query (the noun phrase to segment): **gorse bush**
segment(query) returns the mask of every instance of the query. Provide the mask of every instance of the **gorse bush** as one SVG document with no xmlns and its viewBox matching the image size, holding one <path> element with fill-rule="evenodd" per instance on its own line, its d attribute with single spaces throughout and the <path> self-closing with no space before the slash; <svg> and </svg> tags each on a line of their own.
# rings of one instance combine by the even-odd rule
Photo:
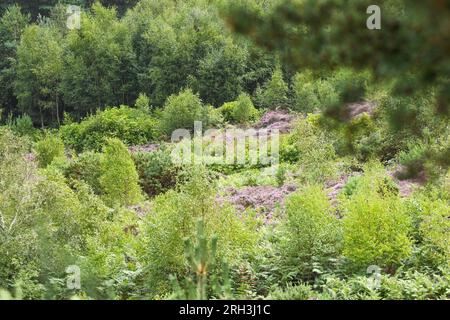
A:
<svg viewBox="0 0 450 320">
<path fill-rule="evenodd" d="M 66 145 L 74 149 L 79 152 L 89 150 L 100 151 L 108 138 L 117 138 L 127 145 L 137 145 L 146 143 L 155 137 L 156 122 L 149 114 L 142 110 L 138 109 L 133 109 L 122 105 L 120 108 L 111 108 L 103 111 L 99 111 L 94 115 L 88 117 L 79 123 L 72 123 L 63 125 L 60 130 L 61 136 Z"/>
<path fill-rule="evenodd" d="M 47 134 L 40 140 L 36 144 L 34 148 L 36 152 L 38 162 L 40 167 L 44 168 L 51 164 L 54 159 L 60 157 L 64 157 L 64 150 L 65 150 L 63 141 L 57 136 L 51 134 Z"/>
<path fill-rule="evenodd" d="M 141 200 L 142 200 L 141 190 L 139 186 L 139 178 L 134 163 L 130 154 L 125 145 L 119 139 L 109 139 L 104 149 L 100 164 L 102 173 L 99 179 L 100 185 L 104 194 L 105 200 L 108 204 L 129 205 L 135 204 Z"/>
<path fill-rule="evenodd" d="M 321 272 L 332 266 L 332 261 L 340 255 L 342 234 L 341 230 L 340 221 L 333 214 L 333 210 L 325 193 L 320 186 L 309 186 L 289 196 L 286 201 L 286 217 L 281 228 L 283 228 L 280 245 L 280 251 L 282 259 L 280 267 L 284 278 L 291 280 L 309 280 L 314 278 L 315 272 Z"/>
</svg>

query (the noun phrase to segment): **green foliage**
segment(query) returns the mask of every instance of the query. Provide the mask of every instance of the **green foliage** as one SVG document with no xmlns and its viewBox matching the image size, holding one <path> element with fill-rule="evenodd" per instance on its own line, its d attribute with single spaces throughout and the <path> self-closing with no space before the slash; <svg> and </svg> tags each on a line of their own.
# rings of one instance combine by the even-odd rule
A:
<svg viewBox="0 0 450 320">
<path fill-rule="evenodd" d="M 41 168 L 44 168 L 51 164 L 53 160 L 57 158 L 64 157 L 64 144 L 62 140 L 58 136 L 51 134 L 46 134 L 42 139 L 37 142 L 34 148 L 36 153 L 37 159 Z"/>
<path fill-rule="evenodd" d="M 65 38 L 65 52 L 63 61 L 65 62 L 60 86 L 66 108 L 78 119 L 98 109 L 102 109 L 108 106 L 132 105 L 138 94 L 137 90 L 136 57 L 133 48 L 131 34 L 126 24 L 118 20 L 116 11 L 112 8 L 104 8 L 97 1 L 91 8 L 92 14 L 81 14 L 81 28 L 76 32 L 69 32 Z"/>
<path fill-rule="evenodd" d="M 229 122 L 233 122 L 243 124 L 245 124 L 255 119 L 258 114 L 258 110 L 254 106 L 251 100 L 249 95 L 243 93 L 239 95 L 236 101 L 226 103 L 219 108 L 220 113 L 222 114 L 225 120 Z"/>
<path fill-rule="evenodd" d="M 324 282 L 320 285 L 322 292 L 321 297 L 326 299 L 341 300 L 423 300 L 446 299 L 448 296 L 448 285 L 449 281 L 448 276 L 436 275 L 431 275 L 414 271 L 409 271 L 391 276 L 382 273 L 379 278 L 379 287 L 373 285 L 374 279 L 362 276 L 355 276 L 348 279 L 340 279 L 336 277 L 327 277 L 322 280 Z"/>
<path fill-rule="evenodd" d="M 351 197 L 342 203 L 344 232 L 344 243 L 343 254 L 358 268 L 366 268 L 371 265 L 377 265 L 388 270 L 398 267 L 402 260 L 410 256 L 412 243 L 410 238 L 411 222 L 403 202 L 385 183 L 385 172 L 376 165 L 374 168 L 367 168 L 365 174 L 359 182 Z"/>
<path fill-rule="evenodd" d="M 178 166 L 172 163 L 172 159 L 170 149 L 163 148 L 150 152 L 139 152 L 132 155 L 138 172 L 142 188 L 149 196 L 153 196 L 162 193 L 175 186 L 176 182 L 176 178 L 179 170 Z"/>
<path fill-rule="evenodd" d="M 320 103 L 317 94 L 316 87 L 313 81 L 313 76 L 311 72 L 305 71 L 295 75 L 292 82 L 293 100 L 293 105 L 291 106 L 294 110 L 306 113 L 315 111 L 316 109 L 320 108 Z"/>
<path fill-rule="evenodd" d="M 83 181 L 89 185 L 96 194 L 102 194 L 102 189 L 100 183 L 100 178 L 102 174 L 101 165 L 101 160 L 102 154 L 91 151 L 87 151 L 76 156 L 69 164 L 65 171 L 65 174 L 69 179 Z"/>
<path fill-rule="evenodd" d="M 195 278 L 186 278 L 183 289 L 175 278 L 174 280 L 174 292 L 171 296 L 175 299 L 206 300 L 210 297 L 222 297 L 231 296 L 229 279 L 226 273 L 223 274 L 225 285 L 220 285 L 216 276 L 213 272 L 216 266 L 217 237 L 213 236 L 209 241 L 204 232 L 204 223 L 200 218 L 197 224 L 196 244 L 189 239 L 185 240 L 185 254 L 191 273 L 195 273 Z"/>
<path fill-rule="evenodd" d="M 309 300 L 316 295 L 312 290 L 311 286 L 305 284 L 293 285 L 288 284 L 285 288 L 277 288 L 271 291 L 267 299 L 274 300 Z"/>
<path fill-rule="evenodd" d="M 20 44 L 17 49 L 17 57 L 18 61 L 17 70 L 17 78 L 15 82 L 15 92 L 17 96 L 19 106 L 22 111 L 32 116 L 35 121 L 40 123 L 42 127 L 48 122 L 44 120 L 49 116 L 55 117 L 59 125 L 61 110 L 59 109 L 60 99 L 59 84 L 61 80 L 61 76 L 63 67 L 62 60 L 63 50 L 60 44 L 61 41 L 56 31 L 47 27 L 33 25 L 26 28 L 22 36 Z"/>
<path fill-rule="evenodd" d="M 415 229 L 414 237 L 418 247 L 417 254 L 419 263 L 424 266 L 436 268 L 440 266 L 448 266 L 450 261 L 449 233 L 447 231 L 450 226 L 448 217 L 450 208 L 448 194 L 446 195 L 441 188 L 428 191 L 416 192 L 414 199 L 408 200 L 408 211 L 414 223 Z"/>
<path fill-rule="evenodd" d="M 71 123 L 63 125 L 60 130 L 61 136 L 67 146 L 71 147 L 78 151 L 93 150 L 100 151 L 108 138 L 117 138 L 128 145 L 135 145 L 144 144 L 155 137 L 156 121 L 144 111 L 130 108 L 126 106 L 122 106 L 119 108 L 110 108 L 103 111 L 99 111 L 94 115 L 88 117 L 79 123 Z"/>
<path fill-rule="evenodd" d="M 406 171 L 402 174 L 400 178 L 408 178 L 417 176 L 420 171 L 424 170 L 424 161 L 426 157 L 427 148 L 424 144 L 420 143 L 411 144 L 407 151 L 401 151 L 398 156 L 400 164 L 404 165 L 406 167 Z"/>
<path fill-rule="evenodd" d="M 1 90 L 0 99 L 0 109 L 2 109 L 3 115 L 0 114 L 0 118 L 12 113 L 16 113 L 17 101 L 14 92 L 14 84 L 17 74 L 16 64 L 17 62 L 17 47 L 20 42 L 20 38 L 30 19 L 29 15 L 23 14 L 21 11 L 20 7 L 14 4 L 6 8 L 0 19 L 0 86 Z"/>
<path fill-rule="evenodd" d="M 102 189 L 104 193 L 105 201 L 112 205 L 130 205 L 135 204 L 142 200 L 141 191 L 139 185 L 139 178 L 133 161 L 125 145 L 119 139 L 109 139 L 103 151 L 103 156 L 100 163 L 102 173 L 99 180 Z"/>
<path fill-rule="evenodd" d="M 185 273 L 186 258 L 183 254 L 184 250 L 184 239 L 188 238 L 192 239 L 195 235 L 195 223 L 198 218 L 202 218 L 205 224 L 205 236 L 210 237 L 215 234 L 218 238 L 217 259 L 225 259 L 231 266 L 239 260 L 241 253 L 251 253 L 254 249 L 258 237 L 251 222 L 247 219 L 235 219 L 235 211 L 227 205 L 217 204 L 215 200 L 216 192 L 205 170 L 200 167 L 187 173 L 186 182 L 180 186 L 178 190 L 170 190 L 164 194 L 158 196 L 153 200 L 152 212 L 145 217 L 143 245 L 146 253 L 146 261 L 150 267 L 147 271 L 146 289 L 151 295 L 162 294 L 169 291 L 168 275 L 172 274 L 177 277 L 183 277 Z"/>
<path fill-rule="evenodd" d="M 167 135 L 170 136 L 175 129 L 187 129 L 192 130 L 194 126 L 194 121 L 202 121 L 202 103 L 198 95 L 195 95 L 190 88 L 181 92 L 177 95 L 173 95 L 168 98 L 163 110 L 160 123 L 160 127 L 162 132 Z"/>
<path fill-rule="evenodd" d="M 31 117 L 25 114 L 25 115 L 20 116 L 13 120 L 9 125 L 11 128 L 11 130 L 19 135 L 25 135 L 32 136 L 37 132 L 34 128 L 33 123 Z"/>
<path fill-rule="evenodd" d="M 238 123 L 247 123 L 252 120 L 256 119 L 255 118 L 258 114 L 258 112 L 255 107 L 254 107 L 249 95 L 248 95 L 244 93 L 240 95 L 239 95 L 238 99 L 237 99 L 232 112 L 232 116 L 234 120 Z"/>
<path fill-rule="evenodd" d="M 336 178 L 337 171 L 336 162 L 336 154 L 332 143 L 334 138 L 329 136 L 326 132 L 321 130 L 314 122 L 314 117 L 310 117 L 298 120 L 287 142 L 288 148 L 280 154 L 293 162 L 297 157 L 300 170 L 300 176 L 302 180 L 311 182 L 324 181 L 329 179 Z"/>
<path fill-rule="evenodd" d="M 326 195 L 320 186 L 308 186 L 288 197 L 286 201 L 286 219 L 283 223 L 281 237 L 280 247 L 281 259 L 281 270 L 284 279 L 295 280 L 301 279 L 306 280 L 313 279 L 315 274 L 319 274 L 331 267 L 334 259 L 339 256 L 341 248 L 341 228 L 339 220 L 333 216 L 332 208 Z"/>
<path fill-rule="evenodd" d="M 274 71 L 271 78 L 260 90 L 256 92 L 256 96 L 255 99 L 258 106 L 266 108 L 270 108 L 274 109 L 278 107 L 285 107 L 288 102 L 288 86 L 283 79 L 283 74 L 281 69 L 277 67 Z"/>
</svg>

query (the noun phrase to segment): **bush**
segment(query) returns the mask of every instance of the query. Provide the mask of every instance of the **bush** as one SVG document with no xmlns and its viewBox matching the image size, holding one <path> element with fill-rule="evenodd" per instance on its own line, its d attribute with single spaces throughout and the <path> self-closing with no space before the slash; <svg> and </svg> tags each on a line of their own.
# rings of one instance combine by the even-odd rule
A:
<svg viewBox="0 0 450 320">
<path fill-rule="evenodd" d="M 53 160 L 59 157 L 64 157 L 64 144 L 62 140 L 57 135 L 47 134 L 46 136 L 37 142 L 34 149 L 35 149 L 37 155 L 37 159 L 40 167 L 44 168 L 51 164 Z"/>
<path fill-rule="evenodd" d="M 280 244 L 280 250 L 282 258 L 282 266 L 280 266 L 284 277 L 289 279 L 299 280 L 297 279 L 308 280 L 314 278 L 314 274 L 330 268 L 333 260 L 339 256 L 341 245 L 341 233 L 340 222 L 332 215 L 332 208 L 327 196 L 321 187 L 317 186 L 308 186 L 290 196 L 286 199 L 286 219 L 282 225 L 282 238 Z"/>
<path fill-rule="evenodd" d="M 301 179 L 307 182 L 324 182 L 330 179 L 336 178 L 337 172 L 336 155 L 332 138 L 313 123 L 311 116 L 307 118 L 299 120 L 296 124 L 290 135 L 288 145 L 291 145 L 288 150 L 288 154 L 284 151 L 280 153 L 284 157 L 290 154 L 289 159 L 295 160 L 295 150 L 298 150 L 298 162 L 300 169 L 300 175 Z"/>
<path fill-rule="evenodd" d="M 444 299 L 448 298 L 449 293 L 449 279 L 444 275 L 430 275 L 413 271 L 409 271 L 391 276 L 381 273 L 379 287 L 374 286 L 373 279 L 363 276 L 353 276 L 347 279 L 341 279 L 331 276 L 324 277 L 320 286 L 322 292 L 321 297 L 328 299 L 339 300 L 415 300 Z"/>
<path fill-rule="evenodd" d="M 334 73 L 329 79 L 331 84 L 339 95 L 341 101 L 345 103 L 361 101 L 364 97 L 370 76 L 368 72 L 356 72 L 350 69 L 343 68 Z"/>
<path fill-rule="evenodd" d="M 258 114 L 258 110 L 254 106 L 251 100 L 249 95 L 242 93 L 236 101 L 226 103 L 221 107 L 219 109 L 225 120 L 229 122 L 234 122 L 242 124 L 248 123 L 256 118 Z"/>
<path fill-rule="evenodd" d="M 172 163 L 172 159 L 170 150 L 164 148 L 151 152 L 140 152 L 132 155 L 138 172 L 142 188 L 148 195 L 153 196 L 162 193 L 175 186 L 176 182 L 176 178 L 179 170 L 178 166 Z"/>
<path fill-rule="evenodd" d="M 130 154 L 125 145 L 119 139 L 109 139 L 106 146 L 104 148 L 103 155 L 101 159 L 101 169 L 102 173 L 100 177 L 100 184 L 104 194 L 106 202 L 111 205 L 132 205 L 142 200 L 141 191 L 139 185 L 139 177 Z"/>
<path fill-rule="evenodd" d="M 414 193 L 414 197 L 408 201 L 408 210 L 413 220 L 416 227 L 415 238 L 418 248 L 416 253 L 419 259 L 419 263 L 425 266 L 433 268 L 437 270 L 440 266 L 448 266 L 450 259 L 450 236 L 448 231 L 450 227 L 450 221 L 448 218 L 450 215 L 450 207 L 448 204 L 449 199 L 443 194 L 441 190 L 433 188 L 430 190 Z"/>
<path fill-rule="evenodd" d="M 187 129 L 192 130 L 194 126 L 194 121 L 202 121 L 203 119 L 202 103 L 198 95 L 194 94 L 191 89 L 187 89 L 176 95 L 171 95 L 167 100 L 164 106 L 161 117 L 160 128 L 165 135 L 170 136 L 175 129 Z"/>
<path fill-rule="evenodd" d="M 250 121 L 255 119 L 258 114 L 258 112 L 255 107 L 254 107 L 249 95 L 242 93 L 238 98 L 235 105 L 234 106 L 232 115 L 234 120 L 238 123 L 244 124 Z"/>
<path fill-rule="evenodd" d="M 67 146 L 74 148 L 78 152 L 89 150 L 100 151 L 108 138 L 117 138 L 127 145 L 137 145 L 144 144 L 155 137 L 156 122 L 149 114 L 142 110 L 133 109 L 126 106 L 122 106 L 119 108 L 110 108 L 103 111 L 99 111 L 94 115 L 88 117 L 79 123 L 64 124 L 60 129 L 61 136 Z"/>
<path fill-rule="evenodd" d="M 258 106 L 266 108 L 272 108 L 283 107 L 287 106 L 288 102 L 288 87 L 283 78 L 283 74 L 281 69 L 277 67 L 274 71 L 270 80 L 264 85 L 262 89 L 257 90 L 255 99 Z"/>
<path fill-rule="evenodd" d="M 310 71 L 304 71 L 295 75 L 292 82 L 293 100 L 293 105 L 291 106 L 294 110 L 305 113 L 313 112 L 315 110 L 319 107 L 319 101 L 317 96 L 316 89 L 313 76 Z"/>
<path fill-rule="evenodd" d="M 358 183 L 351 197 L 342 202 L 344 230 L 344 243 L 343 254 L 357 268 L 365 269 L 372 264 L 391 271 L 398 266 L 400 262 L 411 254 L 411 240 L 409 236 L 411 229 L 411 221 L 405 210 L 405 205 L 396 193 L 384 183 L 385 178 L 384 171 L 377 164 L 373 168 L 367 167 L 364 175 Z"/>
<path fill-rule="evenodd" d="M 292 285 L 288 284 L 286 288 L 277 288 L 274 290 L 272 290 L 267 298 L 270 300 L 308 300 L 318 295 L 312 290 L 311 286 L 304 284 L 296 285 Z"/>
<path fill-rule="evenodd" d="M 102 194 L 102 189 L 100 183 L 100 178 L 102 173 L 101 166 L 101 154 L 93 151 L 87 151 L 80 154 L 73 159 L 65 171 L 65 175 L 72 180 L 80 180 L 86 182 L 92 189 L 96 194 Z"/>
<path fill-rule="evenodd" d="M 423 143 L 419 143 L 415 142 L 410 144 L 407 151 L 404 150 L 399 153 L 398 158 L 400 164 L 404 165 L 406 169 L 399 178 L 407 178 L 416 177 L 420 172 L 420 171 L 424 170 L 424 162 L 426 158 L 428 149 Z"/>
<path fill-rule="evenodd" d="M 199 166 L 186 172 L 183 178 L 185 182 L 176 190 L 171 190 L 156 197 L 152 206 L 152 213 L 146 216 L 143 228 L 144 232 L 142 242 L 145 254 L 145 262 L 152 267 L 147 270 L 146 290 L 152 295 L 168 293 L 170 291 L 169 274 L 182 279 L 186 274 L 186 259 L 183 253 L 186 238 L 194 240 L 196 220 L 201 217 L 205 224 L 205 237 L 216 235 L 218 239 L 217 254 L 218 261 L 225 259 L 230 265 L 234 265 L 241 257 L 243 253 L 251 254 L 256 246 L 257 235 L 252 224 L 246 218 L 237 219 L 234 211 L 230 206 L 218 204 L 215 199 L 216 191 L 205 169 Z"/>
<path fill-rule="evenodd" d="M 26 135 L 33 136 L 36 131 L 33 125 L 33 122 L 30 116 L 26 114 L 25 114 L 16 118 L 11 125 L 11 130 L 16 133 L 23 136 Z"/>
</svg>

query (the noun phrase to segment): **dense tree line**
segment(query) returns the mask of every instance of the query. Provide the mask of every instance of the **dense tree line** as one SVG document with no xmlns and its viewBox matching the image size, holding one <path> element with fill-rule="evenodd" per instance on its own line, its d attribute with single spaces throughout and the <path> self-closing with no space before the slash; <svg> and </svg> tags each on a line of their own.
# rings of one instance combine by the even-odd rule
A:
<svg viewBox="0 0 450 320">
<path fill-rule="evenodd" d="M 27 8 L 15 5 L 7 7 L 0 21 L 1 53 L 1 106 L 4 120 L 8 115 L 29 114 L 36 125 L 44 126 L 60 124 L 65 112 L 79 118 L 108 106 L 133 105 L 140 92 L 146 94 L 154 107 L 163 105 L 168 96 L 188 87 L 199 94 L 203 102 L 218 106 L 234 99 L 243 91 L 252 92 L 270 76 L 274 65 L 274 56 L 265 53 L 247 40 L 234 38 L 220 18 L 218 9 L 207 1 L 154 1 L 146 0 L 139 3 L 119 19 L 117 9 L 104 7 L 98 1 L 82 13 L 80 29 L 69 31 L 65 25 L 67 14 L 61 3 L 50 9 L 47 16 L 31 23 L 34 13 Z"/>
</svg>

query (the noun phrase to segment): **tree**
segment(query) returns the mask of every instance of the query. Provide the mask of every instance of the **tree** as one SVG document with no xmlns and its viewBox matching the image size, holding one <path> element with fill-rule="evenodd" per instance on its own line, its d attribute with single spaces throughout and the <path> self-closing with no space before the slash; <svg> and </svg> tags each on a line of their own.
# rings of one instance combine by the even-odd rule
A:
<svg viewBox="0 0 450 320">
<path fill-rule="evenodd" d="M 82 117 L 88 113 L 93 113 L 96 109 L 124 104 L 131 105 L 137 97 L 136 84 L 135 56 L 132 49 L 130 33 L 125 25 L 118 20 L 114 9 L 107 9 L 97 3 L 92 6 L 93 15 L 82 14 L 82 28 L 69 33 L 67 37 L 67 49 L 63 71 L 62 90 L 64 101 L 68 109 L 78 117 Z"/>
<path fill-rule="evenodd" d="M 108 204 L 125 206 L 135 204 L 142 200 L 142 196 L 139 184 L 139 178 L 133 161 L 126 146 L 119 139 L 109 139 L 104 149 L 103 157 L 101 160 L 101 166 L 102 174 L 100 178 L 100 184 L 105 194 L 105 199 Z"/>
<path fill-rule="evenodd" d="M 18 55 L 17 78 L 15 82 L 15 90 L 21 110 L 26 113 L 32 116 L 39 115 L 41 127 L 45 124 L 51 123 L 55 114 L 58 125 L 60 122 L 60 92 L 59 87 L 61 79 L 63 50 L 60 44 L 61 40 L 55 30 L 49 27 L 43 27 L 34 25 L 27 28 L 23 33 L 20 44 L 18 48 Z"/>
<path fill-rule="evenodd" d="M 191 89 L 186 89 L 177 95 L 173 95 L 168 98 L 166 103 L 162 112 L 161 127 L 162 132 L 170 136 L 175 129 L 187 129 L 192 130 L 194 126 L 194 121 L 202 121 L 202 103 L 198 95 L 194 94 Z"/>
<path fill-rule="evenodd" d="M 283 74 L 280 68 L 276 68 L 273 73 L 271 78 L 264 86 L 261 90 L 257 92 L 256 99 L 258 104 L 263 107 L 270 108 L 282 107 L 287 105 L 288 101 L 287 95 L 288 93 L 288 88 L 287 84 L 283 81 Z"/>
<path fill-rule="evenodd" d="M 450 15 L 449 1 L 427 1 L 387 0 L 376 3 L 381 9 L 381 30 L 369 30 L 366 26 L 367 15 L 366 10 L 372 3 L 365 1 L 326 0 L 318 2 L 310 0 L 304 1 L 281 0 L 266 8 L 253 4 L 238 2 L 229 3 L 226 10 L 227 21 L 232 29 L 238 33 L 245 34 L 257 44 L 278 54 L 285 63 L 295 69 L 308 68 L 315 70 L 332 69 L 338 67 L 348 67 L 356 69 L 369 69 L 380 80 L 386 80 L 394 83 L 394 87 L 391 91 L 391 95 L 404 96 L 431 94 L 436 97 L 434 104 L 428 106 L 436 116 L 448 121 L 450 114 L 450 66 L 448 32 L 448 22 Z M 389 123 L 394 130 L 403 127 L 414 129 L 419 116 L 406 107 L 390 111 Z M 330 118 L 328 123 L 338 127 L 342 125 L 341 115 L 345 110 L 345 101 L 339 105 L 333 105 L 329 111 L 324 113 Z M 450 148 L 447 144 L 434 158 L 446 167 L 450 166 L 448 155 Z M 342 96 L 352 97 L 344 92 Z"/>
<path fill-rule="evenodd" d="M 0 20 L 0 119 L 1 117 L 1 109 L 4 108 L 4 114 L 8 114 L 16 111 L 17 100 L 14 94 L 14 82 L 16 75 L 16 63 L 17 47 L 20 41 L 21 34 L 27 25 L 30 19 L 29 15 L 22 14 L 19 6 L 14 5 L 7 8 Z"/>
</svg>

